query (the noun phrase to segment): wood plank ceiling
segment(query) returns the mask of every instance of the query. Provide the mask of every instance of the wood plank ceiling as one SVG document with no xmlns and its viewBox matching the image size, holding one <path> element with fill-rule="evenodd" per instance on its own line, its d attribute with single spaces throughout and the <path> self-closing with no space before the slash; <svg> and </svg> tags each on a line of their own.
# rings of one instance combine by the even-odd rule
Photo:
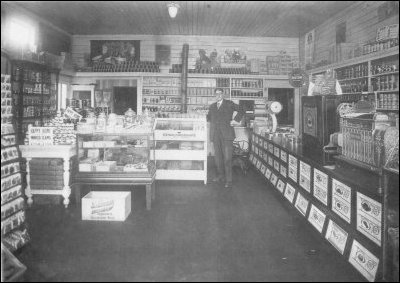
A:
<svg viewBox="0 0 400 283">
<path fill-rule="evenodd" d="M 279 37 L 299 37 L 350 5 L 357 1 L 174 1 L 181 6 L 175 19 L 170 18 L 167 11 L 167 4 L 171 1 L 2 1 L 2 7 L 4 2 L 11 2 L 18 7 L 28 10 L 58 27 L 73 35 L 100 34 L 184 35 L 217 36 Z"/>
</svg>

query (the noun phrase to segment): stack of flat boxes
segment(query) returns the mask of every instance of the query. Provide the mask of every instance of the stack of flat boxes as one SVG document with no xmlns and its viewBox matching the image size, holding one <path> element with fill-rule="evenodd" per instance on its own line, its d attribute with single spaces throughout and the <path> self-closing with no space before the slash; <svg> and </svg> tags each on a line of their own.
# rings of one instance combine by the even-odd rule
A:
<svg viewBox="0 0 400 283">
<path fill-rule="evenodd" d="M 46 158 L 35 158 L 30 161 L 30 185 L 32 190 L 62 190 L 63 188 L 64 168 L 62 159 Z M 71 159 L 70 164 L 71 171 L 74 167 L 74 159 Z M 70 182 L 70 180 L 66 180 L 66 184 Z M 71 177 L 74 174 L 70 174 Z M 58 199 L 61 200 L 61 198 Z"/>
</svg>

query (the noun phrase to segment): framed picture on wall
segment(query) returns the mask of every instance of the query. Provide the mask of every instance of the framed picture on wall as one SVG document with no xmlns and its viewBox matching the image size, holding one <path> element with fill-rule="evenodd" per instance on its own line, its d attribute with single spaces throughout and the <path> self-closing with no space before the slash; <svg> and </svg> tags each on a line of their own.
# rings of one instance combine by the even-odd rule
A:
<svg viewBox="0 0 400 283">
<path fill-rule="evenodd" d="M 171 50 L 171 46 L 169 45 L 157 45 L 156 44 L 155 49 L 156 55 L 155 53 L 156 62 L 160 65 L 169 65 L 170 63 Z"/>
<path fill-rule="evenodd" d="M 109 63 L 111 64 L 125 62 L 140 61 L 140 40 L 90 40 L 90 59 L 92 63 L 101 62 Z"/>
</svg>

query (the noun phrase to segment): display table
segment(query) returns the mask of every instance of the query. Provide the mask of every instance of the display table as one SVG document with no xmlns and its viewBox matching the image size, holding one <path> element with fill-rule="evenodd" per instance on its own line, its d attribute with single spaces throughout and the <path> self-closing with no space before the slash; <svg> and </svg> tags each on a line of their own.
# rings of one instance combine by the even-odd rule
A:
<svg viewBox="0 0 400 283">
<path fill-rule="evenodd" d="M 26 159 L 26 173 L 27 171 L 26 179 L 27 185 L 25 193 L 28 198 L 28 205 L 32 205 L 33 201 L 33 195 L 37 194 L 48 195 L 62 195 L 64 199 L 63 203 L 67 209 L 69 202 L 69 198 L 71 191 L 69 184 L 70 174 L 70 159 L 76 155 L 76 150 L 75 145 L 64 145 L 44 146 L 40 146 L 20 145 L 20 149 L 22 157 Z M 35 190 L 31 189 L 30 184 L 30 161 L 34 158 L 59 158 L 63 159 L 64 172 L 63 179 L 63 190 Z"/>
</svg>

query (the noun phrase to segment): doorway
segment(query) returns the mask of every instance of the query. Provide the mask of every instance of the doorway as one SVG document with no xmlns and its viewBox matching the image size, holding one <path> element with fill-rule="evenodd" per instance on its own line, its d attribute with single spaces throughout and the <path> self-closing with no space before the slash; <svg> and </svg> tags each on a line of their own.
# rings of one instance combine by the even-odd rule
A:
<svg viewBox="0 0 400 283">
<path fill-rule="evenodd" d="M 278 114 L 276 115 L 278 123 L 278 125 L 287 126 L 294 126 L 294 89 L 286 88 L 269 88 L 268 91 L 268 100 L 271 101 L 277 101 L 281 103 L 283 107 L 282 111 Z"/>
<path fill-rule="evenodd" d="M 137 87 L 114 87 L 114 113 L 118 115 L 124 115 L 125 112 L 130 108 L 136 112 L 137 113 L 138 113 L 137 104 Z"/>
</svg>

